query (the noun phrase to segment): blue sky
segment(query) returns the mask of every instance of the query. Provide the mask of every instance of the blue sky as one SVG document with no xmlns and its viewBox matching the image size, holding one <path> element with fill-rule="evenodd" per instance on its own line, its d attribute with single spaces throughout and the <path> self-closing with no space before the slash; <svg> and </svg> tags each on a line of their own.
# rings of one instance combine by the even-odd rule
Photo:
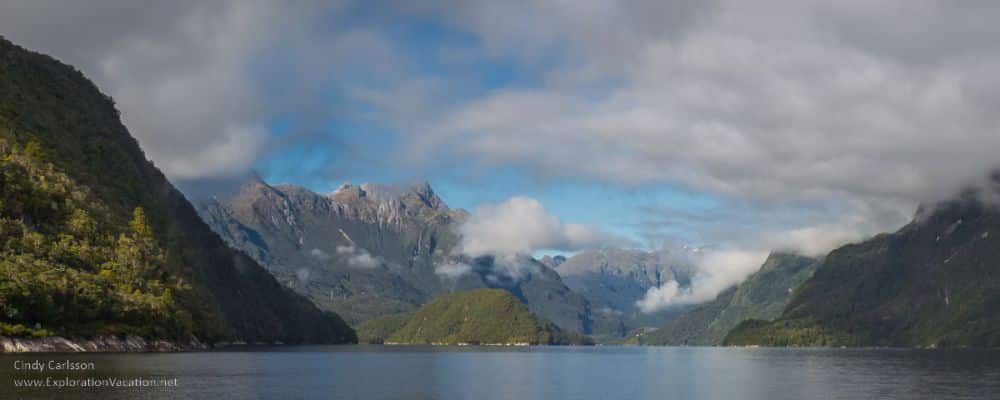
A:
<svg viewBox="0 0 1000 400">
<path fill-rule="evenodd" d="M 253 167 L 267 182 L 300 184 L 320 193 L 330 192 L 344 182 L 404 183 L 426 179 L 450 206 L 471 210 L 483 203 L 500 203 L 514 196 L 527 196 L 541 201 L 550 212 L 564 220 L 593 226 L 632 239 L 637 247 L 656 248 L 667 238 L 651 238 L 639 230 L 643 208 L 664 203 L 680 207 L 703 208 L 718 201 L 713 195 L 680 189 L 670 184 L 623 186 L 583 179 L 561 179 L 540 177 L 513 166 L 496 165 L 486 170 L 462 171 L 460 158 L 441 167 L 412 169 L 400 167 L 390 159 L 400 145 L 399 132 L 371 115 L 374 111 L 365 102 L 352 99 L 348 91 L 360 83 L 379 87 L 378 77 L 362 73 L 337 78 L 325 89 L 322 97 L 330 108 L 341 109 L 335 117 L 318 121 L 305 121 L 293 112 L 272 115 L 268 124 L 268 133 L 277 140 L 309 130 L 308 139 L 298 140 L 255 161 Z M 449 85 L 458 89 L 449 92 L 447 101 L 456 103 L 487 95 L 493 91 L 537 87 L 545 70 L 525 67 L 503 57 L 487 55 L 480 40 L 469 33 L 457 30 L 431 18 L 415 18 L 392 24 L 379 32 L 397 51 L 411 73 L 449 80 Z M 282 78 L 288 71 L 262 69 L 260 79 L 267 82 L 272 91 L 282 91 Z M 362 6 L 349 17 L 337 16 L 337 21 L 347 21 L 346 25 L 369 23 L 373 11 Z M 700 240 L 686 232 L 669 232 L 686 240 Z M 448 57 L 452 53 L 464 53 L 465 57 Z"/>
<path fill-rule="evenodd" d="M 125 123 L 149 159 L 180 187 L 211 189 L 258 172 L 270 183 L 294 183 L 325 193 L 345 182 L 410 183 L 427 179 L 450 205 L 472 211 L 462 227 L 461 251 L 494 254 L 572 252 L 612 245 L 655 248 L 663 244 L 704 246 L 692 262 L 699 270 L 689 299 L 708 299 L 758 268 L 769 250 L 793 250 L 812 256 L 906 224 L 919 204 L 934 204 L 969 186 L 991 185 L 987 174 L 1000 168 L 1000 113 L 999 3 L 934 0 L 707 0 L 703 1 L 509 0 L 372 1 L 182 0 L 168 2 L 9 0 L 0 5 L 0 36 L 73 65 L 115 99 Z"/>
<path fill-rule="evenodd" d="M 549 213 L 533 215 L 555 224 L 566 252 L 601 244 L 600 240 L 574 241 L 565 233 L 584 223 L 596 238 L 626 237 L 635 245 L 653 247 L 664 241 L 763 251 L 780 248 L 820 254 L 840 244 L 895 229 L 909 220 L 918 204 L 938 201 L 969 185 L 979 184 L 998 165 L 1000 86 L 997 18 L 1000 6 L 990 2 L 962 5 L 934 0 L 832 1 L 574 1 L 571 7 L 559 0 L 394 2 L 348 0 L 286 3 L 275 0 L 198 2 L 193 0 L 138 5 L 122 0 L 80 4 L 46 0 L 14 0 L 1 7 L 0 35 L 76 66 L 117 101 L 125 123 L 150 159 L 178 184 L 231 179 L 255 169 L 269 181 L 295 183 L 326 193 L 345 181 L 391 183 L 429 180 L 451 206 L 475 210 L 483 205 L 506 204 L 513 211 L 535 211 L 533 199 Z"/>
</svg>

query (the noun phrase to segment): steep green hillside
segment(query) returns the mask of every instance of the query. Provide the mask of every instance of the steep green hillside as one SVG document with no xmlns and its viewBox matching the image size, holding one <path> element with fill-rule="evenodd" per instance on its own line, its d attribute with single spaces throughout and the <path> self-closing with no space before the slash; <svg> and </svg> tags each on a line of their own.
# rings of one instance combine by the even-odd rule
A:
<svg viewBox="0 0 1000 400">
<path fill-rule="evenodd" d="M 830 253 L 811 279 L 801 286 L 789 303 L 781 317 L 773 322 L 749 321 L 734 329 L 725 341 L 733 345 L 822 346 L 958 346 L 1000 347 L 1000 261 L 1000 214 L 994 205 L 980 202 L 987 194 L 970 192 L 957 199 L 920 212 L 913 222 L 895 233 L 879 235 L 865 242 L 844 246 Z"/>
<path fill-rule="evenodd" d="M 122 124 L 111 99 L 98 91 L 81 73 L 46 56 L 32 53 L 0 38 L 0 325 L 5 335 L 50 335 L 81 336 L 128 333 L 150 337 L 186 340 L 194 336 L 204 341 L 231 340 L 337 343 L 356 340 L 353 332 L 338 316 L 322 312 L 305 299 L 284 288 L 254 261 L 230 249 L 200 220 L 194 209 L 148 160 Z"/>
<path fill-rule="evenodd" d="M 469 291 L 452 293 L 442 296 L 423 306 L 395 331 L 385 339 L 385 343 L 428 344 L 563 344 L 580 343 L 584 341 L 582 337 L 565 333 L 555 325 L 532 314 L 523 303 L 507 291 L 499 289 L 477 289 Z M 387 320 L 383 319 L 377 324 L 383 328 L 399 321 L 393 319 Z"/>
<path fill-rule="evenodd" d="M 759 270 L 735 288 L 720 293 L 715 300 L 700 306 L 667 323 L 658 330 L 642 336 L 640 340 L 643 344 L 656 345 L 721 345 L 729 330 L 748 319 L 770 320 L 778 317 L 788 302 L 794 289 L 811 276 L 818 264 L 818 260 L 792 254 L 772 253 Z"/>
<path fill-rule="evenodd" d="M 378 344 L 382 344 L 394 333 L 404 326 L 413 317 L 413 313 L 399 313 L 386 315 L 369 320 L 355 327 L 358 337 L 359 343 Z"/>
</svg>

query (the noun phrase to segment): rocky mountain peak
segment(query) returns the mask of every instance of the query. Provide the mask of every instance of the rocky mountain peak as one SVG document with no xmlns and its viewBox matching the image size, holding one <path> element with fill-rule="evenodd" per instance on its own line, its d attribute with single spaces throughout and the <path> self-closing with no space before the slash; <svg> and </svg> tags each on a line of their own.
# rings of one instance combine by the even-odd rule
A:
<svg viewBox="0 0 1000 400">
<path fill-rule="evenodd" d="M 416 184 L 408 185 L 390 185 L 367 183 L 356 185 L 349 183 L 345 183 L 327 197 L 338 203 L 358 207 L 365 207 L 383 210 L 393 210 L 398 213 L 405 213 L 414 215 L 422 213 L 428 210 L 433 211 L 449 211 L 448 205 L 435 193 L 430 184 L 425 181 Z"/>
<path fill-rule="evenodd" d="M 554 269 L 556 268 L 566 261 L 568 259 L 562 255 L 551 256 L 546 254 L 541 260 L 539 260 L 542 264 Z"/>
</svg>

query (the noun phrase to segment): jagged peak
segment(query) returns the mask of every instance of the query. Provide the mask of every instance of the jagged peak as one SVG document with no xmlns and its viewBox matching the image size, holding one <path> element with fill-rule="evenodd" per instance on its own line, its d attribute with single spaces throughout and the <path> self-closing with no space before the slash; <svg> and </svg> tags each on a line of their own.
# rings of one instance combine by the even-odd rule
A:
<svg viewBox="0 0 1000 400">
<path fill-rule="evenodd" d="M 357 185 L 345 182 L 327 196 L 335 200 L 346 201 L 365 198 L 381 203 L 395 201 L 402 201 L 409 196 L 414 196 L 427 207 L 434 209 L 449 209 L 443 200 L 437 196 L 430 184 L 426 180 L 413 184 L 388 185 L 367 182 Z"/>
<path fill-rule="evenodd" d="M 760 268 L 761 271 L 775 269 L 783 266 L 787 266 L 793 263 L 801 265 L 816 262 L 816 258 L 811 257 L 800 254 L 793 251 L 783 250 L 776 250 L 769 253 L 769 254 Z"/>
<path fill-rule="evenodd" d="M 252 196 L 264 192 L 270 192 L 277 191 L 275 188 L 268 184 L 256 173 L 252 173 L 247 179 L 239 188 L 236 193 L 236 197 L 241 197 Z"/>
</svg>

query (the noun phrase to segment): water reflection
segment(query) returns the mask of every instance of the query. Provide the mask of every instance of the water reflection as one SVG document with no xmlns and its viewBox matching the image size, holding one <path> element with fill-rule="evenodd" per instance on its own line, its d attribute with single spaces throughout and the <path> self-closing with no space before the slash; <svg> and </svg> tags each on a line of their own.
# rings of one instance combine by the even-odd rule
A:
<svg viewBox="0 0 1000 400">
<path fill-rule="evenodd" d="M 343 399 L 605 399 L 614 398 L 647 399 L 678 398 L 705 399 L 897 398 L 901 399 L 988 398 L 1000 393 L 1000 352 L 977 350 L 938 350 L 665 348 L 610 347 L 515 349 L 352 346 L 344 347 L 295 347 L 170 354 L 0 355 L 0 387 L 19 398 L 38 399 L 59 398 L 246 399 L 328 398 Z M 14 380 L 64 376 L 72 378 L 116 378 L 177 379 L 177 388 L 48 388 L 30 389 L 14 387 Z M 13 371 L 14 360 L 94 361 L 97 371 L 69 372 Z"/>
</svg>

